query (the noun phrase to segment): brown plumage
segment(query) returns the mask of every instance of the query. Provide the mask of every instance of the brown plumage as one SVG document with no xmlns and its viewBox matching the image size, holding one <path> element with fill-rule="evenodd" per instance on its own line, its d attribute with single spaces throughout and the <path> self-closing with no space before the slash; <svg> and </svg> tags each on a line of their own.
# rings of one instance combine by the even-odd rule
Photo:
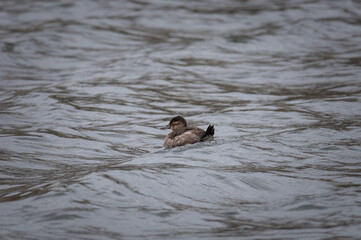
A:
<svg viewBox="0 0 361 240">
<path fill-rule="evenodd" d="M 163 147 L 170 148 L 194 143 L 213 139 L 214 131 L 215 130 L 214 125 L 209 125 L 206 131 L 197 127 L 188 127 L 185 118 L 178 116 L 173 118 L 170 122 L 165 128 L 172 129 L 172 132 L 167 135 L 164 141 Z"/>
</svg>

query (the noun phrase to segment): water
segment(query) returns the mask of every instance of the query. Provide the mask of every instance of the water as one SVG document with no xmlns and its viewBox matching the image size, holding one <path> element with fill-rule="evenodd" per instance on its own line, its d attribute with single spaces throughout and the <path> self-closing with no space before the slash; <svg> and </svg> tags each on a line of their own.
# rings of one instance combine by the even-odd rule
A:
<svg viewBox="0 0 361 240">
<path fill-rule="evenodd" d="M 2 0 L 0 4 L 0 160 L 0 239 L 359 239 L 361 224 L 361 44 L 361 6 L 359 1 L 154 1 L 30 1 Z M 163 140 L 168 131 L 159 129 L 176 115 L 183 115 L 190 124 L 204 128 L 211 123 L 216 125 L 215 141 L 167 150 L 162 148 Z"/>
</svg>

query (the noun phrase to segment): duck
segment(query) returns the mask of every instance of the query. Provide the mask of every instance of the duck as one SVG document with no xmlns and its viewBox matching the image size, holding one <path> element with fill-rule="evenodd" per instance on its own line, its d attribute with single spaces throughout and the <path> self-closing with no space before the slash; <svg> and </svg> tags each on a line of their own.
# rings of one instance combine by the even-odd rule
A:
<svg viewBox="0 0 361 240">
<path fill-rule="evenodd" d="M 215 129 L 214 125 L 209 125 L 205 132 L 202 128 L 194 127 L 188 127 L 187 122 L 182 116 L 176 116 L 170 120 L 169 124 L 162 128 L 165 129 L 171 129 L 172 131 L 165 138 L 164 142 L 163 147 L 168 148 L 172 148 L 189 144 L 193 144 L 199 142 L 208 141 L 214 138 Z"/>
</svg>

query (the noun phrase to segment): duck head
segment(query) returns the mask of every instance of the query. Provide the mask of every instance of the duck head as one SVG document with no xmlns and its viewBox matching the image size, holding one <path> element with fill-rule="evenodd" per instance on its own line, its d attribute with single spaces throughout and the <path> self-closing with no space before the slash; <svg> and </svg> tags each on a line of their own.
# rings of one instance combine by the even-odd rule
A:
<svg viewBox="0 0 361 240">
<path fill-rule="evenodd" d="M 167 125 L 162 129 L 172 129 L 172 131 L 175 131 L 181 128 L 186 127 L 187 127 L 187 123 L 185 119 L 181 116 L 177 116 L 177 117 L 172 118 L 168 125 Z"/>
</svg>

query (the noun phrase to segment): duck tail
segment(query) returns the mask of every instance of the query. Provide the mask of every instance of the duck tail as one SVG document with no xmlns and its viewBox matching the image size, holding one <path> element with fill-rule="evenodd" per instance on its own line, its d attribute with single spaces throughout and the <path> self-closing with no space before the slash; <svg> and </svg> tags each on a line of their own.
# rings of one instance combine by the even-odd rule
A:
<svg viewBox="0 0 361 240">
<path fill-rule="evenodd" d="M 214 125 L 209 125 L 201 140 L 202 141 L 209 140 L 213 139 L 213 136 L 215 132 L 215 128 Z"/>
</svg>

